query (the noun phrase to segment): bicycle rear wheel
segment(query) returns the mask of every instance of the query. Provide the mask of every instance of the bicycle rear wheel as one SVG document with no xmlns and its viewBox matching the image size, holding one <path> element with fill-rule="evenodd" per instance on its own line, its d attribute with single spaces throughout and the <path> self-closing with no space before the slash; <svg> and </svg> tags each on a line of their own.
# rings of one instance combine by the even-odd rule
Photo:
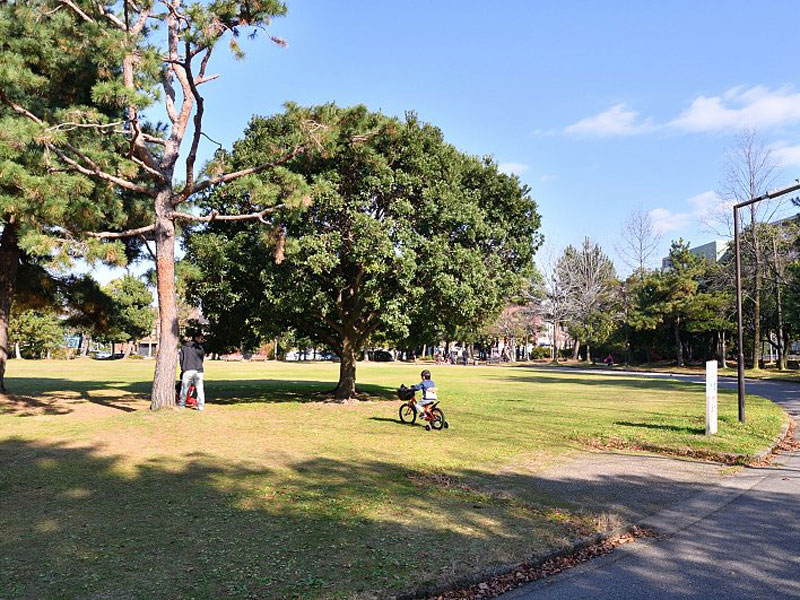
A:
<svg viewBox="0 0 800 600">
<path fill-rule="evenodd" d="M 445 418 L 444 414 L 442 410 L 438 408 L 431 409 L 431 414 L 432 418 L 430 422 L 431 427 L 435 430 L 441 430 L 445 425 Z"/>
</svg>

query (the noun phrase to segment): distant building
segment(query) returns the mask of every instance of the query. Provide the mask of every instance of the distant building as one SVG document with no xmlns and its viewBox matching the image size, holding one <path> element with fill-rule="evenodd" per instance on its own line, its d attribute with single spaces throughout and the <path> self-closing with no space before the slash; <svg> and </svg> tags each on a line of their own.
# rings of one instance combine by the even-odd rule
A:
<svg viewBox="0 0 800 600">
<path fill-rule="evenodd" d="M 716 240 L 693 248 L 689 248 L 690 252 L 706 261 L 715 263 L 720 261 L 726 253 L 728 246 L 728 242 L 721 240 Z M 662 258 L 662 272 L 671 269 L 671 262 L 669 256 Z"/>
</svg>

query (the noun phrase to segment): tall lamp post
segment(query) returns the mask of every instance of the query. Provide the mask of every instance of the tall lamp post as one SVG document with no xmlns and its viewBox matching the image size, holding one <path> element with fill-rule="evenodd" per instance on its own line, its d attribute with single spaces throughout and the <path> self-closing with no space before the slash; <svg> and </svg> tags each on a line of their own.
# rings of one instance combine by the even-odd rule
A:
<svg viewBox="0 0 800 600">
<path fill-rule="evenodd" d="M 739 231 L 739 209 L 749 206 L 761 201 L 774 198 L 800 190 L 800 181 L 796 180 L 794 185 L 758 196 L 734 205 L 733 211 L 735 250 L 736 290 L 738 349 L 737 372 L 738 376 L 738 415 L 740 423 L 745 424 L 745 393 L 743 325 L 742 304 L 741 261 Z M 755 345 L 759 345 L 759 340 L 754 340 Z"/>
</svg>

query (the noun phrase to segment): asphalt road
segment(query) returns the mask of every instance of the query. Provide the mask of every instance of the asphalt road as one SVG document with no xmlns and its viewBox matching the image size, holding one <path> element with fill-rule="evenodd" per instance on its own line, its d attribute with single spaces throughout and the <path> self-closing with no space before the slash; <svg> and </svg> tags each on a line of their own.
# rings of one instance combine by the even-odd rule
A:
<svg viewBox="0 0 800 600">
<path fill-rule="evenodd" d="M 699 598 L 706 599 L 739 599 L 743 600 L 800 598 L 800 452 L 783 453 L 771 467 L 749 468 L 727 481 L 644 520 L 642 524 L 664 534 L 664 539 L 641 541 L 621 547 L 611 554 L 587 563 L 556 576 L 534 583 L 503 596 L 504 600 L 655 599 Z M 747 391 L 774 400 L 800 421 L 800 385 L 773 381 L 748 381 Z M 677 379 L 699 382 L 701 377 L 675 375 Z M 720 380 L 720 386 L 733 387 L 736 382 Z M 617 371 L 607 371 L 609 377 L 622 375 Z"/>
</svg>

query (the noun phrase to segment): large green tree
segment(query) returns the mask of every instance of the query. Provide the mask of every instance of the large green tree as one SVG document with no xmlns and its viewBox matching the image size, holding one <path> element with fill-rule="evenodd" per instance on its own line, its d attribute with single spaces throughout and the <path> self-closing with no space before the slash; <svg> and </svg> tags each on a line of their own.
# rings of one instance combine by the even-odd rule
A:
<svg viewBox="0 0 800 600">
<path fill-rule="evenodd" d="M 342 360 L 335 396 L 341 400 L 356 395 L 356 358 L 369 336 L 380 335 L 403 339 L 414 322 L 431 323 L 431 330 L 480 325 L 500 311 L 508 299 L 518 293 L 533 268 L 532 259 L 540 240 L 537 205 L 516 177 L 500 173 L 492 160 L 464 155 L 443 140 L 442 132 L 409 114 L 402 120 L 369 111 L 363 107 L 339 108 L 331 105 L 312 109 L 331 136 L 326 153 L 293 157 L 282 169 L 263 174 L 259 185 L 229 187 L 208 199 L 208 209 L 233 213 L 246 211 L 261 188 L 299 176 L 309 187 L 313 202 L 302 215 L 275 214 L 276 229 L 269 233 L 248 223 L 211 223 L 204 232 L 191 235 L 187 255 L 203 273 L 193 286 L 214 328 L 253 342 L 289 325 L 313 340 L 332 348 Z M 282 137 L 296 138 L 298 133 L 290 112 L 270 118 L 254 118 L 243 140 L 236 143 L 229 160 L 239 170 L 266 160 Z"/>
<path fill-rule="evenodd" d="M 224 39 L 237 57 L 243 53 L 236 42 L 242 32 L 254 36 L 287 9 L 279 0 L 215 0 L 207 2 L 134 0 L 41 0 L 29 3 L 37 13 L 31 18 L 45 26 L 57 20 L 65 24 L 52 41 L 55 49 L 67 53 L 72 45 L 87 48 L 100 63 L 99 80 L 91 86 L 91 103 L 74 102 L 58 113 L 49 112 L 30 99 L 29 88 L 36 84 L 28 69 L 21 75 L 14 69 L 0 70 L 0 101 L 18 116 L 27 119 L 31 135 L 63 170 L 79 173 L 112 188 L 145 197 L 153 217 L 147 224 L 127 229 L 116 227 L 94 232 L 90 237 L 107 240 L 145 236 L 155 243 L 160 339 L 151 397 L 152 409 L 174 405 L 173 384 L 177 365 L 178 315 L 175 285 L 175 245 L 179 223 L 230 220 L 267 221 L 271 205 L 254 203 L 248 212 L 234 215 L 199 214 L 190 207 L 194 195 L 267 170 L 305 151 L 309 139 L 317 139 L 319 131 L 305 115 L 295 114 L 298 134 L 287 147 L 272 145 L 263 162 L 240 169 L 231 169 L 222 152 L 208 169 L 199 172 L 197 163 L 204 134 L 205 101 L 201 87 L 218 77 L 209 71 L 211 56 Z M 167 119 L 163 126 L 147 121 L 146 114 L 163 114 Z M 14 56 L 3 65 L 21 62 Z"/>
<path fill-rule="evenodd" d="M 58 317 L 52 310 L 46 309 L 42 310 L 28 309 L 19 313 L 13 313 L 10 326 L 9 337 L 11 344 L 16 346 L 22 357 L 29 358 L 44 358 L 51 351 L 64 344 L 64 330 Z"/>
<path fill-rule="evenodd" d="M 691 252 L 682 239 L 672 243 L 669 255 L 669 267 L 666 271 L 649 273 L 633 284 L 633 305 L 628 314 L 629 323 L 635 330 L 652 332 L 656 330 L 671 331 L 675 358 L 678 365 L 683 366 L 685 362 L 686 334 L 706 332 L 714 334 L 725 330 L 729 323 L 725 310 L 730 296 L 710 286 L 712 282 L 711 267 L 701 258 Z"/>
<path fill-rule="evenodd" d="M 128 274 L 111 282 L 103 289 L 112 301 L 112 309 L 109 327 L 106 337 L 113 342 L 129 342 L 125 354 L 129 354 L 131 350 L 131 343 L 151 333 L 154 322 L 154 313 L 151 305 L 153 298 L 151 293 L 144 282 L 132 275 Z"/>
</svg>

